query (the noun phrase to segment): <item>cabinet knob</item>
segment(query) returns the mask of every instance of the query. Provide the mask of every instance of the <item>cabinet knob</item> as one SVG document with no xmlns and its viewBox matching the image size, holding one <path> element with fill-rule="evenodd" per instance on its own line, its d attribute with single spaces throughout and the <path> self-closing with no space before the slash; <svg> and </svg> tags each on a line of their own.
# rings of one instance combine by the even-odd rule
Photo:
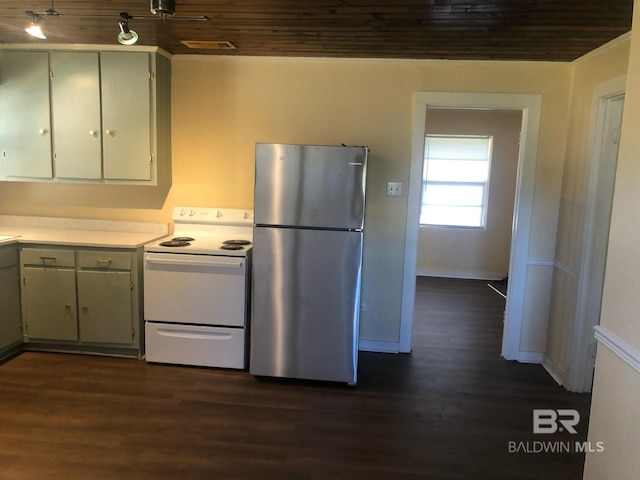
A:
<svg viewBox="0 0 640 480">
<path fill-rule="evenodd" d="M 65 303 L 65 308 L 68 309 L 72 308 L 71 307 L 71 306 L 68 302 L 66 305 Z"/>
<path fill-rule="evenodd" d="M 106 131 L 105 129 L 105 134 L 110 136 L 114 136 L 115 132 L 113 130 L 107 129 Z"/>
<path fill-rule="evenodd" d="M 39 129 L 39 133 L 44 136 L 45 135 L 48 133 L 48 129 Z"/>
<path fill-rule="evenodd" d="M 88 306 L 86 305 L 82 305 L 82 310 L 86 312 L 87 310 L 88 312 Z"/>
<path fill-rule="evenodd" d="M 95 130 L 91 129 L 90 131 L 89 129 L 89 135 L 94 137 L 97 136 L 97 132 Z"/>
</svg>

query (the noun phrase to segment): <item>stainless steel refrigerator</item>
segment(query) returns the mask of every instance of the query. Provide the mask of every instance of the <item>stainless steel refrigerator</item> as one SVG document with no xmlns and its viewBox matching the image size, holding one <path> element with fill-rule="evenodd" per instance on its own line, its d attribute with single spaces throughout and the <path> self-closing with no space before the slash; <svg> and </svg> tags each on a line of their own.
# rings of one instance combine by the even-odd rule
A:
<svg viewBox="0 0 640 480">
<path fill-rule="evenodd" d="M 357 383 L 359 319 L 367 155 L 367 147 L 295 145 L 258 143 L 256 149 L 254 214 L 255 218 L 253 260 L 250 374 L 265 376 Z"/>
</svg>

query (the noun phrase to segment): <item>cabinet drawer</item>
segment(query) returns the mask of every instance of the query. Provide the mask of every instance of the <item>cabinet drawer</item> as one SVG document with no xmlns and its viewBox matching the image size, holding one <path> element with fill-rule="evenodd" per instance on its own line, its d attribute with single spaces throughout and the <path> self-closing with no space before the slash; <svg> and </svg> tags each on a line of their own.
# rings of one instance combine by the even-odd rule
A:
<svg viewBox="0 0 640 480">
<path fill-rule="evenodd" d="M 30 265 L 66 267 L 75 267 L 75 252 L 71 250 L 47 249 L 33 248 L 24 248 L 21 252 L 22 263 L 25 265 Z"/>
<path fill-rule="evenodd" d="M 151 362 L 226 368 L 246 369 L 246 329 L 219 327 L 214 327 L 145 322 L 145 333 L 146 361 Z"/>
<path fill-rule="evenodd" d="M 17 250 L 15 246 L 9 246 L 7 247 L 0 247 L 0 269 L 12 266 L 17 264 Z"/>
<path fill-rule="evenodd" d="M 127 252 L 101 251 L 80 251 L 78 254 L 78 264 L 80 268 L 131 270 L 132 264 L 131 253 Z"/>
</svg>

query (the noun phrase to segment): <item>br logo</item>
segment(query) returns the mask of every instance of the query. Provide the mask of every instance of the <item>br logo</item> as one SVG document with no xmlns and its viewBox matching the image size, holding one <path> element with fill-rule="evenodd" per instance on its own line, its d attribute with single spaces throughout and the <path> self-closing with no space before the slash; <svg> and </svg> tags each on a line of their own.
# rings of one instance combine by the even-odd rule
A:
<svg viewBox="0 0 640 480">
<path fill-rule="evenodd" d="M 572 434 L 578 434 L 574 427 L 576 427 L 580 421 L 580 413 L 574 409 L 533 409 L 533 434 L 551 434 L 565 431 Z"/>
</svg>

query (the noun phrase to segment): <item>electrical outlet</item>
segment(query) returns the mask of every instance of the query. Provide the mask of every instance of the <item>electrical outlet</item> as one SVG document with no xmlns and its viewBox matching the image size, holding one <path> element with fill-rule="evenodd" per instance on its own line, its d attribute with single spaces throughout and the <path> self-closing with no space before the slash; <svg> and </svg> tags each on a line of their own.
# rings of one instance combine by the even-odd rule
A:
<svg viewBox="0 0 640 480">
<path fill-rule="evenodd" d="M 400 182 L 388 182 L 387 185 L 387 196 L 398 197 L 402 196 L 402 183 Z"/>
</svg>

